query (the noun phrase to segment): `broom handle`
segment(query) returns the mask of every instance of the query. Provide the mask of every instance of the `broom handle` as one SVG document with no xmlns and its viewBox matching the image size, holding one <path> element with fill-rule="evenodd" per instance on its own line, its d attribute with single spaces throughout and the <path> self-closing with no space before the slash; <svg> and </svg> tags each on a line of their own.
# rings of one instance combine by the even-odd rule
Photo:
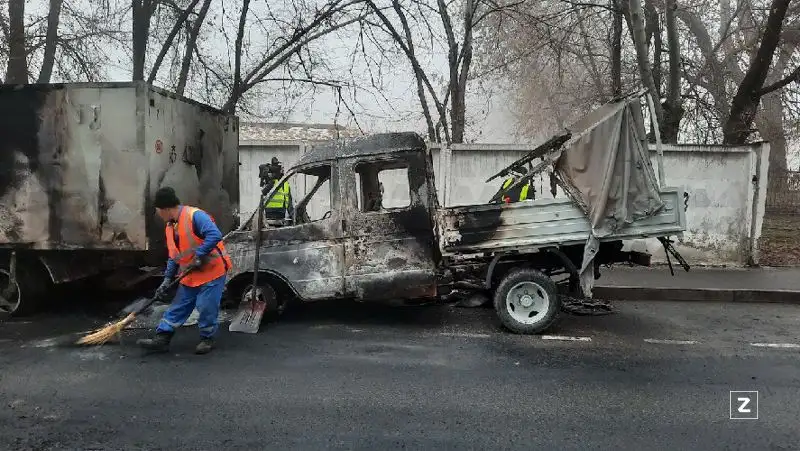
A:
<svg viewBox="0 0 800 451">
<path fill-rule="evenodd" d="M 137 315 L 149 307 L 159 299 L 158 296 L 153 296 L 149 301 L 145 303 L 134 311 L 132 313 L 135 315 Z M 187 275 L 191 272 L 191 269 L 188 269 L 181 274 L 178 278 L 169 283 L 166 289 L 170 289 L 178 283 Z"/>
</svg>

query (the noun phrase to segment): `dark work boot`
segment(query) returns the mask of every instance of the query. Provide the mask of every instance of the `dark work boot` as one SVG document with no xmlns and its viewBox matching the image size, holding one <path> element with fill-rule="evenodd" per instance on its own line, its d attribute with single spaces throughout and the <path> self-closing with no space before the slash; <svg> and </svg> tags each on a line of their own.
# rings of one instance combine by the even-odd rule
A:
<svg viewBox="0 0 800 451">
<path fill-rule="evenodd" d="M 136 344 L 145 349 L 156 352 L 167 352 L 169 349 L 169 345 L 173 335 L 172 333 L 161 332 L 156 334 L 153 338 L 141 339 L 137 340 Z"/>
<path fill-rule="evenodd" d="M 195 353 L 198 354 L 206 354 L 212 351 L 214 344 L 214 340 L 211 338 L 201 338 L 200 343 L 196 346 Z"/>
</svg>

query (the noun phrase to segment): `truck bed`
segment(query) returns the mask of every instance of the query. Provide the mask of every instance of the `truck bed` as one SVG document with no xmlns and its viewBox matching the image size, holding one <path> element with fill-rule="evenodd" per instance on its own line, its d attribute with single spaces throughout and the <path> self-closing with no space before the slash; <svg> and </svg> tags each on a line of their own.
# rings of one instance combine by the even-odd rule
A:
<svg viewBox="0 0 800 451">
<path fill-rule="evenodd" d="M 584 244 L 590 234 L 590 222 L 581 209 L 568 198 L 540 199 L 506 205 L 488 204 L 442 208 L 437 211 L 441 251 L 444 256 L 526 250 L 543 246 Z M 683 190 L 679 188 L 665 188 L 659 192 L 666 206 L 657 215 L 634 223 L 614 235 L 601 238 L 601 242 L 680 235 L 685 230 L 686 220 L 683 205 Z"/>
</svg>

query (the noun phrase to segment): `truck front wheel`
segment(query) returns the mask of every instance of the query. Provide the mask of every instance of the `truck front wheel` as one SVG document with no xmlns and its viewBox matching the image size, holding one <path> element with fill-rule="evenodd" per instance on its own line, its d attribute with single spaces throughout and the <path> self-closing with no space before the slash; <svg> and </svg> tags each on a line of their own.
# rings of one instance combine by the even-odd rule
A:
<svg viewBox="0 0 800 451">
<path fill-rule="evenodd" d="M 494 306 L 499 319 L 506 328 L 515 333 L 522 334 L 535 334 L 543 332 L 552 326 L 558 318 L 561 308 L 556 285 L 553 280 L 536 270 L 527 268 L 521 268 L 510 271 L 500 282 L 495 291 L 494 298 Z"/>
</svg>

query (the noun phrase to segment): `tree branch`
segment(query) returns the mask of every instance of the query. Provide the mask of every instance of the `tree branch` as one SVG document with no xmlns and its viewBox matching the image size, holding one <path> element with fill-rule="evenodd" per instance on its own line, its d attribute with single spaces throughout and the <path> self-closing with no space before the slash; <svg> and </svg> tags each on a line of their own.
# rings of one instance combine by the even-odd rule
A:
<svg viewBox="0 0 800 451">
<path fill-rule="evenodd" d="M 785 78 L 770 85 L 762 88 L 755 93 L 755 96 L 761 97 L 774 91 L 781 89 L 786 86 L 793 82 L 800 82 L 800 66 L 798 66 L 790 75 Z"/>
<path fill-rule="evenodd" d="M 177 9 L 181 12 L 179 16 L 162 46 L 148 77 L 147 81 L 150 85 L 156 80 L 158 72 L 162 63 L 173 43 L 176 37 L 191 13 L 199 2 L 201 0 L 192 0 L 191 4 L 185 10 Z"/>
</svg>

